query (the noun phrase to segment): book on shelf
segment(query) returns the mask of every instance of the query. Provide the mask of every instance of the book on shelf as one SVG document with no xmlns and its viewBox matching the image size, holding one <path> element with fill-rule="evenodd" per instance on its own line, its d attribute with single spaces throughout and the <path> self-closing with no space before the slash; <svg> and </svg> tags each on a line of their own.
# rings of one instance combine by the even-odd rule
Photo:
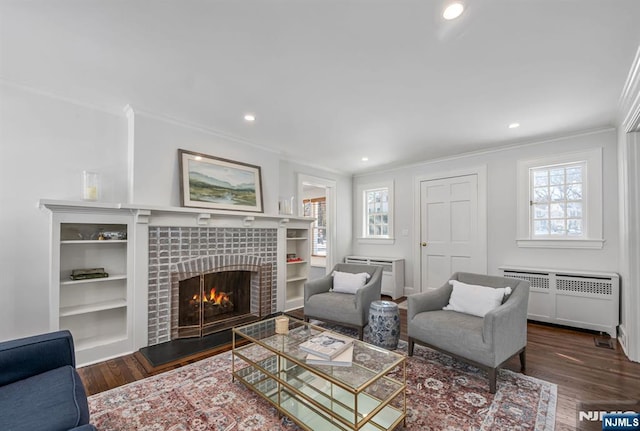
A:
<svg viewBox="0 0 640 431">
<path fill-rule="evenodd" d="M 304 351 L 325 360 L 329 360 L 333 359 L 342 352 L 352 345 L 353 339 L 349 337 L 327 332 L 324 332 L 300 344 L 299 348 Z"/>
<path fill-rule="evenodd" d="M 312 365 L 338 366 L 342 366 L 347 367 L 352 365 L 353 357 L 353 349 L 354 347 L 352 343 L 349 347 L 334 357 L 333 359 L 327 360 L 309 353 L 306 358 L 306 363 Z"/>
<path fill-rule="evenodd" d="M 91 268 L 87 269 L 73 269 L 70 278 L 73 280 L 81 280 L 97 278 L 104 278 L 108 277 L 108 273 L 104 272 L 104 268 Z"/>
</svg>

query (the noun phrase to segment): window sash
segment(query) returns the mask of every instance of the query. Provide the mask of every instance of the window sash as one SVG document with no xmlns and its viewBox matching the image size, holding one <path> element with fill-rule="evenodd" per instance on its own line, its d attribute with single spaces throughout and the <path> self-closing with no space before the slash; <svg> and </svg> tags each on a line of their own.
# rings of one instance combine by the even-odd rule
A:
<svg viewBox="0 0 640 431">
<path fill-rule="evenodd" d="M 386 186 L 381 188 L 369 189 L 363 191 L 363 206 L 364 210 L 363 231 L 363 236 L 367 238 L 388 238 L 390 235 L 390 191 Z"/>
<path fill-rule="evenodd" d="M 529 169 L 529 187 L 530 203 L 529 222 L 530 234 L 532 238 L 586 238 L 586 218 L 587 214 L 586 195 L 586 161 L 581 161 L 556 165 L 533 167 Z"/>
<path fill-rule="evenodd" d="M 312 256 L 326 257 L 326 197 L 319 198 L 307 199 L 303 200 L 304 208 L 304 215 L 307 217 L 312 217 L 315 219 L 311 226 L 312 242 Z"/>
</svg>

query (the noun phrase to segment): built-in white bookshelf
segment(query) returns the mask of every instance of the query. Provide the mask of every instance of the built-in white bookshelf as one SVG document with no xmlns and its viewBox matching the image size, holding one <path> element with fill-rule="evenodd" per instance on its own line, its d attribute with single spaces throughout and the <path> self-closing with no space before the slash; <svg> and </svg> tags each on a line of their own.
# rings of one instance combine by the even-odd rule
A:
<svg viewBox="0 0 640 431">
<path fill-rule="evenodd" d="M 127 236 L 132 232 L 133 216 L 128 212 L 97 206 L 93 209 L 89 204 L 83 208 L 53 204 L 47 207 L 51 210 L 51 229 L 50 330 L 67 329 L 73 334 L 77 365 L 85 365 L 128 353 L 133 352 L 132 321 L 132 246 Z M 84 270 L 102 267 L 109 276 L 100 278 L 72 279 L 73 270 Z"/>
<path fill-rule="evenodd" d="M 281 222 L 278 237 L 278 310 L 285 311 L 303 307 L 304 297 L 304 286 L 309 277 L 311 252 L 310 229 L 312 218 L 304 217 L 292 217 Z"/>
<path fill-rule="evenodd" d="M 308 280 L 310 261 L 310 253 L 311 245 L 309 239 L 309 227 L 305 228 L 286 228 L 286 288 L 285 309 L 288 310 L 302 307 L 304 298 L 304 284 Z"/>
</svg>

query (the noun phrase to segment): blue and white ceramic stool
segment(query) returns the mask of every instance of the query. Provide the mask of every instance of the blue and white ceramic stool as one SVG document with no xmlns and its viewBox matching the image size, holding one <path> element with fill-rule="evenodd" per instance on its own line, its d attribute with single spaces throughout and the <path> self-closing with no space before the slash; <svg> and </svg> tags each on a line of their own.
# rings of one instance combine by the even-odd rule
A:
<svg viewBox="0 0 640 431">
<path fill-rule="evenodd" d="M 369 342 L 374 345 L 388 349 L 396 349 L 398 344 L 400 335 L 400 318 L 398 306 L 395 302 L 379 300 L 372 302 L 370 306 L 368 323 L 369 327 Z"/>
</svg>

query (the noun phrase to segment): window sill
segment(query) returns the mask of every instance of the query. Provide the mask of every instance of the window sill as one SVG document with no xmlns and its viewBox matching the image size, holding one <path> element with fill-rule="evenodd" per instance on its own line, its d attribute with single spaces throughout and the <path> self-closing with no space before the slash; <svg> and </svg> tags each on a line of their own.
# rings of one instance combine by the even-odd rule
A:
<svg viewBox="0 0 640 431">
<path fill-rule="evenodd" d="M 394 244 L 396 239 L 392 238 L 357 238 L 357 242 L 360 244 L 376 244 L 380 245 L 387 244 Z"/>
<path fill-rule="evenodd" d="M 605 241 L 604 239 L 528 239 L 518 239 L 516 242 L 518 247 L 525 248 L 537 248 L 560 249 L 602 249 Z"/>
</svg>

